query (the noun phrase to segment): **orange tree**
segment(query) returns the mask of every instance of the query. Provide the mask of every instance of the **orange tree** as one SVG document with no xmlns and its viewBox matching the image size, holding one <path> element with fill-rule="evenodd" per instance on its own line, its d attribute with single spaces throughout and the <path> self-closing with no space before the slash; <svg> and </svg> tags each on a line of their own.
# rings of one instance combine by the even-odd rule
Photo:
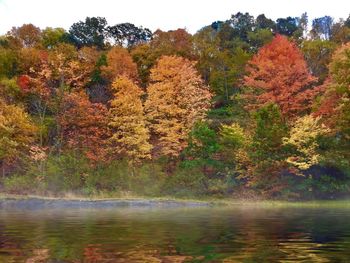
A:
<svg viewBox="0 0 350 263">
<path fill-rule="evenodd" d="M 271 43 L 264 46 L 259 51 L 252 59 L 249 63 L 247 69 L 247 74 L 244 79 L 244 85 L 252 89 L 247 89 L 247 96 L 250 100 L 249 107 L 260 107 L 268 103 L 276 103 L 280 108 L 283 116 L 292 118 L 308 110 L 310 107 L 317 91 L 312 85 L 316 79 L 310 74 L 302 54 L 295 45 L 285 37 L 277 35 Z"/>
<path fill-rule="evenodd" d="M 175 56 L 163 56 L 151 71 L 151 84 L 148 88 L 148 97 L 145 105 L 146 115 L 152 135 L 152 140 L 155 147 L 153 152 L 157 155 L 164 155 L 172 157 L 177 156 L 187 145 L 187 137 L 195 122 L 204 118 L 206 112 L 210 106 L 211 95 L 208 89 L 204 84 L 194 67 L 194 63 L 184 58 Z"/>
</svg>

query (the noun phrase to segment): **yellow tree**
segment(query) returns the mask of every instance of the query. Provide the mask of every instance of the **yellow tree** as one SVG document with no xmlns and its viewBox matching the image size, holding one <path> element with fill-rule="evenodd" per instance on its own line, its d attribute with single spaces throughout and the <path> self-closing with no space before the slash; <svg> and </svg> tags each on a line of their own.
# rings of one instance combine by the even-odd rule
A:
<svg viewBox="0 0 350 263">
<path fill-rule="evenodd" d="M 113 152 L 121 156 L 125 156 L 133 163 L 140 161 L 142 159 L 147 159 L 151 157 L 150 154 L 152 146 L 148 142 L 150 137 L 149 132 L 146 126 L 143 107 L 141 100 L 141 97 L 143 93 L 139 87 L 126 77 L 121 76 L 113 81 L 112 88 L 114 97 L 110 102 L 110 114 L 111 118 L 109 125 L 112 135 L 110 142 L 112 146 Z"/>
<path fill-rule="evenodd" d="M 27 113 L 21 108 L 15 105 L 7 105 L 4 101 L 0 100 L 0 163 L 3 169 L 3 175 L 4 173 L 4 166 L 20 157 L 22 153 L 28 150 L 31 143 L 34 141 L 35 137 L 36 128 L 30 119 Z"/>
<path fill-rule="evenodd" d="M 318 147 L 317 138 L 329 132 L 329 129 L 320 123 L 320 117 L 315 118 L 311 115 L 307 115 L 296 120 L 290 132 L 289 137 L 282 138 L 284 145 L 289 145 L 293 147 L 295 151 L 293 155 L 287 158 L 287 162 L 296 167 L 300 170 L 306 170 L 319 162 L 320 156 L 317 151 Z"/>
<path fill-rule="evenodd" d="M 152 70 L 150 78 L 151 84 L 148 88 L 148 97 L 145 104 L 146 116 L 150 126 L 156 151 L 155 155 L 166 155 L 172 157 L 176 156 L 185 148 L 188 135 L 195 122 L 204 118 L 206 112 L 210 106 L 211 95 L 208 89 L 204 84 L 194 67 L 194 63 L 184 58 L 176 56 L 163 56 Z"/>
</svg>

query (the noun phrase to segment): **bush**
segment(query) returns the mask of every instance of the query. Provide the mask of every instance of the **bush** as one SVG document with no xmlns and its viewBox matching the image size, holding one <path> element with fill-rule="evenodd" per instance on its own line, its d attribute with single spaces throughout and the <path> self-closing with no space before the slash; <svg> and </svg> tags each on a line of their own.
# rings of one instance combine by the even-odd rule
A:
<svg viewBox="0 0 350 263">
<path fill-rule="evenodd" d="M 160 196 L 167 176 L 162 170 L 162 166 L 157 163 L 146 163 L 136 168 L 135 167 L 133 176 L 129 176 L 130 184 L 130 190 L 135 193 L 146 196 Z"/>
<path fill-rule="evenodd" d="M 86 181 L 86 187 L 91 189 L 93 188 L 99 191 L 103 190 L 108 191 L 129 191 L 129 185 L 128 180 L 130 173 L 127 162 L 122 160 L 123 161 L 114 161 L 108 165 L 97 167 L 91 175 L 87 176 Z"/>
<path fill-rule="evenodd" d="M 188 197 L 201 196 L 207 194 L 208 186 L 206 181 L 206 177 L 199 168 L 183 168 L 179 167 L 173 174 L 168 176 L 165 183 L 164 188 L 164 193 L 166 194 L 173 195 L 179 197 Z"/>
<path fill-rule="evenodd" d="M 92 168 L 90 167 L 87 159 L 82 156 L 79 156 L 73 153 L 64 154 L 50 157 L 47 162 L 46 171 L 44 175 L 44 179 L 47 184 L 47 190 L 54 192 L 69 191 L 76 191 L 84 187 L 86 178 L 89 177 L 92 172 Z"/>
<path fill-rule="evenodd" d="M 35 181 L 31 177 L 24 175 L 15 175 L 10 177 L 6 177 L 3 182 L 3 185 L 5 192 L 13 194 L 23 194 L 32 193 L 35 188 L 36 190 L 37 185 Z"/>
</svg>

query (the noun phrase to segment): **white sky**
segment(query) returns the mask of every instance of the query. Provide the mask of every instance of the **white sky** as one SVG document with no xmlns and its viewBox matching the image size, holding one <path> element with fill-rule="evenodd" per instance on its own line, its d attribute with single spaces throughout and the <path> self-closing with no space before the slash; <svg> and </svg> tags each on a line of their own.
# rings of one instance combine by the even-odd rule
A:
<svg viewBox="0 0 350 263">
<path fill-rule="evenodd" d="M 335 18 L 348 18 L 350 11 L 350 0 L 99 0 L 95 1 L 89 0 L 0 0 L 0 34 L 4 34 L 11 29 L 12 26 L 20 26 L 25 23 L 31 23 L 42 28 L 49 27 L 61 27 L 68 29 L 75 21 L 84 20 L 86 16 L 105 16 L 110 26 L 118 23 L 129 22 L 139 26 L 147 27 L 153 31 L 159 28 L 163 30 L 167 30 L 181 28 L 186 28 L 189 32 L 194 33 L 202 27 L 218 20 L 225 20 L 239 11 L 244 12 L 248 12 L 256 17 L 263 12 L 266 16 L 275 20 L 280 17 L 295 16 L 299 16 L 306 11 L 309 16 L 309 22 L 313 18 L 329 15 Z"/>
</svg>

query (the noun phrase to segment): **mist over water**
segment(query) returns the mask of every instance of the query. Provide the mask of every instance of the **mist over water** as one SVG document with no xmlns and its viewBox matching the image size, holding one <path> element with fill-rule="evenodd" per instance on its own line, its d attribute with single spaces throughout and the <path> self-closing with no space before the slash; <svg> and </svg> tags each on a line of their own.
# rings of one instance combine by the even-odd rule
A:
<svg viewBox="0 0 350 263">
<path fill-rule="evenodd" d="M 350 262 L 350 209 L 334 208 L 269 208 L 247 207 L 172 207 L 168 208 L 150 207 L 121 207 L 119 208 L 103 208 L 41 209 L 37 210 L 8 208 L 0 210 L 0 262 Z"/>
</svg>

